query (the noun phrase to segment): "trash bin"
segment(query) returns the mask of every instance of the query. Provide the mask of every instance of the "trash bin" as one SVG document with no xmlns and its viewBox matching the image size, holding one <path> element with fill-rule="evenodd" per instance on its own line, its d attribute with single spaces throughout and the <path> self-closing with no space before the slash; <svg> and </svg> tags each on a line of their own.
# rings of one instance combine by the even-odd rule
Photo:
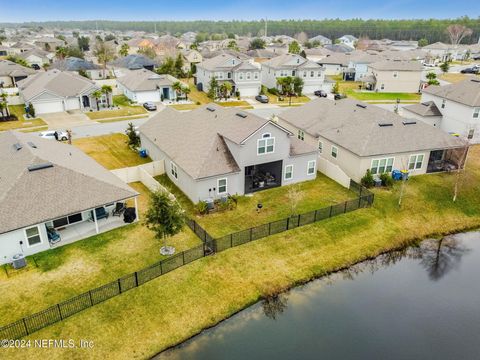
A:
<svg viewBox="0 0 480 360">
<path fill-rule="evenodd" d="M 375 187 L 381 187 L 382 185 L 382 180 L 380 178 L 376 178 L 375 177 L 374 182 Z"/>
<path fill-rule="evenodd" d="M 402 170 L 401 173 L 402 176 L 402 180 L 408 180 L 409 176 L 409 172 L 406 170 Z"/>
<path fill-rule="evenodd" d="M 401 180 L 402 178 L 402 174 L 400 170 L 393 170 L 392 173 L 392 178 L 397 181 Z"/>
<path fill-rule="evenodd" d="M 147 150 L 145 149 L 140 149 L 139 152 L 140 157 L 145 158 L 147 157 Z"/>
</svg>

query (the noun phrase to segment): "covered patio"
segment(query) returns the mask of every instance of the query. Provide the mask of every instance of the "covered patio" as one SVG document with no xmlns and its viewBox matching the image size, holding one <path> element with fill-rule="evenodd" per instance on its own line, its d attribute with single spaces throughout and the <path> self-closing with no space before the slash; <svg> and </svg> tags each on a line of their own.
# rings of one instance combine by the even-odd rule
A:
<svg viewBox="0 0 480 360">
<path fill-rule="evenodd" d="M 468 151 L 468 147 L 463 148 L 445 149 L 436 150 L 432 150 L 429 157 L 428 162 L 427 169 L 426 173 L 447 172 L 456 170 L 464 167 Z"/>
<path fill-rule="evenodd" d="M 254 165 L 245 167 L 245 194 L 276 187 L 281 186 L 282 174 L 282 160 L 278 161 L 261 164 Z"/>
</svg>

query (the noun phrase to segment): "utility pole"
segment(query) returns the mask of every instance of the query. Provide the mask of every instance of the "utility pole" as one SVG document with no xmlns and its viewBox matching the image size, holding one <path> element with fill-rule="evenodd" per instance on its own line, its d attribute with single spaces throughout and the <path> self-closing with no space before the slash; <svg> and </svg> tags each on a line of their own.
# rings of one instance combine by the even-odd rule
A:
<svg viewBox="0 0 480 360">
<path fill-rule="evenodd" d="M 154 33 L 156 34 L 157 33 L 156 26 L 156 21 L 154 24 Z"/>
<path fill-rule="evenodd" d="M 267 37 L 267 18 L 265 18 L 265 32 L 264 36 Z"/>
</svg>

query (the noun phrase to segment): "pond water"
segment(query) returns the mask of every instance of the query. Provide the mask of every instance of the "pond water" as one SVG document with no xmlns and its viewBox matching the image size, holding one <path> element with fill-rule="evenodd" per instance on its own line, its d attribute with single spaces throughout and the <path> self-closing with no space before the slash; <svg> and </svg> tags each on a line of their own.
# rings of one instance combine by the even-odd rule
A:
<svg viewBox="0 0 480 360">
<path fill-rule="evenodd" d="M 278 359 L 480 359 L 480 232 L 471 232 L 446 237 L 440 240 L 425 240 L 417 247 L 409 248 L 401 252 L 393 252 L 355 266 L 348 270 L 309 283 L 273 299 L 259 303 L 241 312 L 215 327 L 206 331 L 177 347 L 158 355 L 157 359 Z"/>
</svg>

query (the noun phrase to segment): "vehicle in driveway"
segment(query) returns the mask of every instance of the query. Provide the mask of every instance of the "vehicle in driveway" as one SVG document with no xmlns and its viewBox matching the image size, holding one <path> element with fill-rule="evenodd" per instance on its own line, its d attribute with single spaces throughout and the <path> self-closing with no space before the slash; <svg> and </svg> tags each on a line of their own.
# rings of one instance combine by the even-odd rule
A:
<svg viewBox="0 0 480 360">
<path fill-rule="evenodd" d="M 470 67 L 472 68 L 468 68 L 461 70 L 462 75 L 463 74 L 478 74 L 480 72 L 480 68 L 476 67 Z"/>
<path fill-rule="evenodd" d="M 340 100 L 344 98 L 346 98 L 346 96 L 342 94 L 334 94 L 334 100 Z"/>
<path fill-rule="evenodd" d="M 145 102 L 143 105 L 144 108 L 149 111 L 155 111 L 157 110 L 157 106 L 152 102 Z"/>
<path fill-rule="evenodd" d="M 68 140 L 68 135 L 66 131 L 60 130 L 52 130 L 48 131 L 44 131 L 39 133 L 39 136 L 46 139 L 50 139 L 52 140 L 54 139 L 60 141 L 64 141 Z"/>
<path fill-rule="evenodd" d="M 327 97 L 327 93 L 323 90 L 316 90 L 315 92 L 314 90 L 314 95 L 320 97 Z"/>
<path fill-rule="evenodd" d="M 255 98 L 258 102 L 263 103 L 267 103 L 269 102 L 269 98 L 265 95 L 257 95 Z"/>
</svg>

